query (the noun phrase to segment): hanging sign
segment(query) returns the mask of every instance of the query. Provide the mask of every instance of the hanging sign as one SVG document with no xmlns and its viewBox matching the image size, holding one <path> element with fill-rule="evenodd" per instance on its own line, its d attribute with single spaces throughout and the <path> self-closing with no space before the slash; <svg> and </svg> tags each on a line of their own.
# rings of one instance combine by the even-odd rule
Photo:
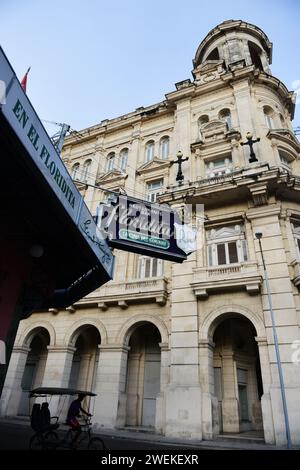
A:
<svg viewBox="0 0 300 470">
<path fill-rule="evenodd" d="M 115 248 L 153 257 L 181 263 L 187 259 L 187 254 L 195 251 L 196 235 L 194 230 L 182 223 L 176 211 L 172 210 L 169 206 L 157 204 L 127 196 L 119 195 L 111 201 L 99 206 L 97 217 L 97 223 L 103 235 L 106 235 L 109 245 Z"/>
</svg>

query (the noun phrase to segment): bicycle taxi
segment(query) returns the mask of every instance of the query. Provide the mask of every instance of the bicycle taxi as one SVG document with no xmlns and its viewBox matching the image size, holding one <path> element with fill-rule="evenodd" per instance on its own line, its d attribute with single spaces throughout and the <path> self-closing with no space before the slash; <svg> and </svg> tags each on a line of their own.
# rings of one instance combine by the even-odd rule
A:
<svg viewBox="0 0 300 470">
<path fill-rule="evenodd" d="M 31 399 L 39 399 L 32 405 L 31 418 L 31 426 L 35 433 L 30 439 L 29 448 L 32 450 L 53 449 L 66 449 L 73 450 L 77 449 L 100 450 L 106 450 L 105 444 L 101 438 L 92 434 L 92 426 L 90 410 L 92 399 L 97 395 L 93 392 L 67 388 L 40 387 L 32 390 L 29 394 L 29 405 L 31 405 Z M 90 400 L 84 405 L 89 416 L 80 419 L 81 423 L 81 432 L 76 438 L 76 445 L 74 445 L 76 431 L 64 421 L 60 423 L 60 415 L 64 413 L 68 404 L 70 396 L 77 396 L 83 395 Z M 59 397 L 58 412 L 58 416 L 51 416 L 49 407 L 51 400 L 54 396 Z M 62 424 L 68 427 L 61 426 Z"/>
</svg>

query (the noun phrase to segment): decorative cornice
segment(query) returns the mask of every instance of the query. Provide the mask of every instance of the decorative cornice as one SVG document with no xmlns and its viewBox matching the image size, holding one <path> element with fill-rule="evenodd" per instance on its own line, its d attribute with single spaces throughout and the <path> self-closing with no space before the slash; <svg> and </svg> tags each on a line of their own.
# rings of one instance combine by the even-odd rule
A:
<svg viewBox="0 0 300 470">
<path fill-rule="evenodd" d="M 275 145 L 278 145 L 278 143 L 282 143 L 286 145 L 290 145 L 298 154 L 300 151 L 300 144 L 299 142 L 293 133 L 288 129 L 270 129 L 267 134 L 267 138 L 273 141 L 274 140 Z"/>
<path fill-rule="evenodd" d="M 253 200 L 254 206 L 259 206 L 266 205 L 268 202 L 268 195 L 267 184 L 263 182 L 262 183 L 254 184 L 249 187 L 249 190 L 251 194 Z"/>
<path fill-rule="evenodd" d="M 166 170 L 170 167 L 170 163 L 169 160 L 165 160 L 154 157 L 154 159 L 141 165 L 141 166 L 137 168 L 136 172 L 138 175 L 142 175 L 153 172 L 159 170 Z"/>
<path fill-rule="evenodd" d="M 47 346 L 48 353 L 73 353 L 75 352 L 77 348 L 76 347 L 68 346 L 62 346 L 56 345 L 58 346 Z"/>
<path fill-rule="evenodd" d="M 98 347 L 101 353 L 102 352 L 123 352 L 128 353 L 126 352 L 130 351 L 130 347 L 123 344 L 108 344 L 102 345 L 101 343 Z"/>
<path fill-rule="evenodd" d="M 102 184 L 118 182 L 121 180 L 123 180 L 123 182 L 128 178 L 128 174 L 125 173 L 118 170 L 113 170 L 111 171 L 106 173 L 97 178 L 96 183 L 99 184 L 104 185 Z"/>
<path fill-rule="evenodd" d="M 12 352 L 15 353 L 19 353 L 28 354 L 31 350 L 31 348 L 24 345 L 25 346 L 16 346 L 14 347 Z"/>
</svg>

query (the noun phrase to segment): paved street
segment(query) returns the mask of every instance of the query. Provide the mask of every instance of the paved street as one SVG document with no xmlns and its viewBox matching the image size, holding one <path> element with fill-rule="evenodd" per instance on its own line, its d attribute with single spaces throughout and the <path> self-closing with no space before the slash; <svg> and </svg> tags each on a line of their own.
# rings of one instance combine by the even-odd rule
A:
<svg viewBox="0 0 300 470">
<path fill-rule="evenodd" d="M 0 423 L 0 450 L 28 450 L 30 437 L 33 435 L 33 431 L 27 426 L 21 425 L 17 423 Z M 144 441 L 139 439 L 121 438 L 113 436 L 105 436 L 104 440 L 107 448 L 112 451 L 119 450 L 167 450 L 182 449 L 193 450 L 192 446 L 185 446 L 177 444 Z"/>
<path fill-rule="evenodd" d="M 181 439 L 171 438 L 147 432 L 128 430 L 119 430 L 101 429 L 100 436 L 103 439 L 108 450 L 114 451 L 123 450 L 158 450 L 162 451 L 166 450 L 173 451 L 184 450 L 191 451 L 195 450 L 199 451 L 216 450 L 258 450 L 262 451 L 267 450 L 281 450 L 274 446 L 266 445 L 262 441 L 250 439 L 217 439 L 213 441 L 189 441 L 183 442 Z M 27 450 L 29 447 L 29 441 L 33 433 L 29 425 L 25 420 L 9 419 L 2 418 L 0 421 L 0 450 Z M 63 438 L 67 426 L 61 426 L 59 435 Z"/>
</svg>

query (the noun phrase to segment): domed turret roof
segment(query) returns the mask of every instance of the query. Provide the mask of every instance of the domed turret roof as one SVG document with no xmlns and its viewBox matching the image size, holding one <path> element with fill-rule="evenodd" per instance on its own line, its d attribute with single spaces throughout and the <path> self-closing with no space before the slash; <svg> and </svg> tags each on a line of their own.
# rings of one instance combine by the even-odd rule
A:
<svg viewBox="0 0 300 470">
<path fill-rule="evenodd" d="M 193 61 L 194 68 L 195 68 L 202 63 L 205 52 L 211 44 L 221 36 L 227 34 L 228 32 L 235 31 L 245 33 L 256 38 L 260 43 L 263 49 L 265 50 L 269 60 L 270 65 L 272 61 L 272 44 L 266 35 L 261 29 L 254 25 L 241 20 L 226 20 L 211 30 L 206 36 L 200 44 L 196 52 L 195 57 Z"/>
</svg>

